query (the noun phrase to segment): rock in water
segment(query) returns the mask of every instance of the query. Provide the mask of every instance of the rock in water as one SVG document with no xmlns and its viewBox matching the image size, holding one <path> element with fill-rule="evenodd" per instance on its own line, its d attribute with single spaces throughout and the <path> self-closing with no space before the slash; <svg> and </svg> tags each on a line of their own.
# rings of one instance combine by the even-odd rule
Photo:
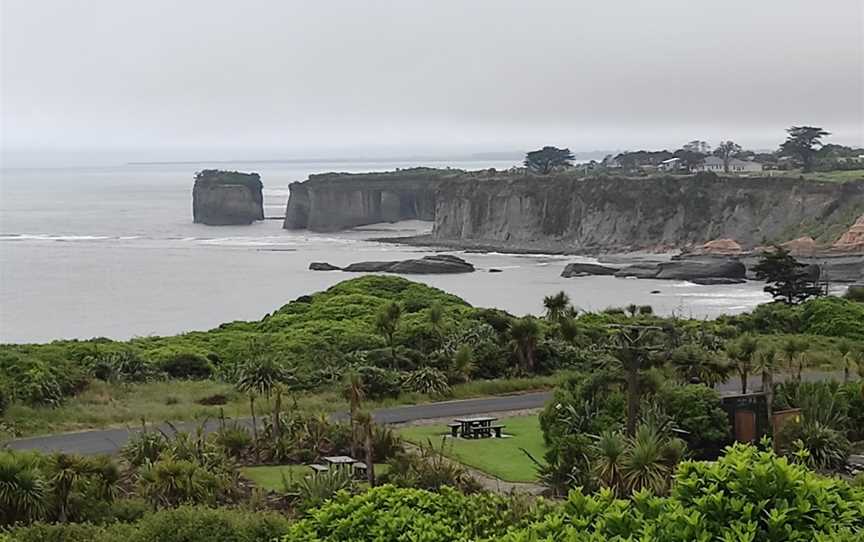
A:
<svg viewBox="0 0 864 542">
<path fill-rule="evenodd" d="M 193 222 L 209 225 L 239 225 L 250 224 L 255 221 L 264 219 L 262 190 L 263 186 L 258 173 L 245 173 L 214 170 L 204 170 L 196 174 L 193 192 Z"/>
<path fill-rule="evenodd" d="M 351 272 L 384 272 L 400 274 L 444 274 L 473 272 L 475 269 L 473 265 L 463 259 L 449 255 L 431 255 L 423 258 L 400 261 L 378 262 L 359 262 L 345 267 L 342 271 Z"/>
<path fill-rule="evenodd" d="M 617 272 L 614 276 L 623 277 L 650 278 L 673 280 L 716 279 L 730 279 L 741 280 L 745 278 L 746 268 L 744 264 L 735 259 L 725 259 L 712 258 L 704 260 L 681 260 L 659 263 L 640 263 L 629 266 Z"/>
<path fill-rule="evenodd" d="M 731 278 L 713 277 L 708 278 L 695 278 L 690 280 L 690 282 L 700 285 L 726 285 L 746 283 L 746 279 Z"/>
<path fill-rule="evenodd" d="M 325 262 L 312 262 L 309 266 L 309 270 L 320 271 L 332 271 L 341 270 L 342 268 L 333 265 Z"/>
<path fill-rule="evenodd" d="M 613 267 L 590 263 L 571 263 L 566 265 L 561 274 L 562 277 L 567 278 L 595 275 L 613 275 L 621 269 L 619 268 Z"/>
<path fill-rule="evenodd" d="M 646 263 L 638 263 L 624 267 L 614 274 L 617 277 L 653 278 L 656 278 L 660 270 L 659 267 L 660 264 L 656 263 L 644 262 Z"/>
<path fill-rule="evenodd" d="M 703 261 L 673 261 L 660 264 L 660 270 L 656 277 L 660 279 L 683 280 L 714 278 L 745 279 L 746 269 L 744 264 L 735 259 L 711 259 Z"/>
</svg>

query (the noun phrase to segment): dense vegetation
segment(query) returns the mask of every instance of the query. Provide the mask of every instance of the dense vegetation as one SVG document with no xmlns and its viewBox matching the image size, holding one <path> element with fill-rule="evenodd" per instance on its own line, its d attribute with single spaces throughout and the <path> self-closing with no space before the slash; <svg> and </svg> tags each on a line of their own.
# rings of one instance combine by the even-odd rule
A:
<svg viewBox="0 0 864 542">
<path fill-rule="evenodd" d="M 425 542 L 482 540 L 531 541 L 549 540 L 630 541 L 754 540 L 777 541 L 857 541 L 864 532 L 864 489 L 835 478 L 820 477 L 798 463 L 746 444 L 731 447 L 715 462 L 685 461 L 677 468 L 668 496 L 655 495 L 648 489 L 640 489 L 629 498 L 617 498 L 611 489 L 588 494 L 574 489 L 562 503 L 516 495 L 502 496 L 484 493 L 469 494 L 444 486 L 434 491 L 385 485 L 354 494 L 342 490 L 293 521 L 279 514 L 235 508 L 213 508 L 186 504 L 153 512 L 133 502 L 115 503 L 115 517 L 76 524 L 50 524 L 38 522 L 12 529 L 0 540 L 29 541 L 101 542 L 125 539 L 144 542 L 265 541 L 281 536 L 284 541 L 380 541 L 421 540 Z"/>
<path fill-rule="evenodd" d="M 0 408 L 59 410 L 76 395 L 106 386 L 135 389 L 160 383 L 178 386 L 214 381 L 247 400 L 252 426 L 220 418 L 215 432 L 163 432 L 146 427 L 124 447 L 120 459 L 0 452 L 0 523 L 14 540 L 102 541 L 295 540 L 814 540 L 860 540 L 864 510 L 862 491 L 833 476 L 843 471 L 849 453 L 864 440 L 864 390 L 858 378 L 864 366 L 864 305 L 850 299 L 824 297 L 793 305 L 772 302 L 746 314 L 706 322 L 656 316 L 650 307 L 632 306 L 595 313 L 578 313 L 564 292 L 546 298 L 544 316 L 516 318 L 501 311 L 475 308 L 452 295 L 399 278 L 367 276 L 294 301 L 258 322 L 232 322 L 210 331 L 118 342 L 102 339 L 0 347 Z M 536 464 L 537 478 L 564 502 L 487 494 L 449 448 L 430 441 L 407 447 L 392 430 L 375 425 L 365 408 L 368 402 L 412 392 L 440 398 L 476 380 L 555 374 L 555 396 L 539 416 L 543 442 L 518 456 Z M 739 444 L 729 449 L 731 426 L 714 385 L 736 378 L 745 392 L 750 375 L 759 375 L 773 410 L 799 408 L 802 414 L 776 435 L 775 452 Z M 257 489 L 240 474 L 245 465 L 301 465 L 342 453 L 364 460 L 367 476 L 361 481 L 342 471 L 284 479 L 280 491 Z M 347 403 L 348 419 L 340 423 L 299 406 L 306 396 L 323 391 Z M 841 382 L 806 382 L 802 373 L 815 365 L 842 373 Z M 204 398 L 217 412 L 224 399 L 217 394 Z"/>
</svg>

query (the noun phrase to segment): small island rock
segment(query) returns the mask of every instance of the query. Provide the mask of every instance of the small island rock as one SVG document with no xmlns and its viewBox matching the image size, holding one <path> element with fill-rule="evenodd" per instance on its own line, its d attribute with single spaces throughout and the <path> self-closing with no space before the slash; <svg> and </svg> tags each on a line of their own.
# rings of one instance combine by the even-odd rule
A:
<svg viewBox="0 0 864 542">
<path fill-rule="evenodd" d="M 325 262 L 312 262 L 309 266 L 309 270 L 320 271 L 335 271 L 343 269 L 341 268 Z"/>
<path fill-rule="evenodd" d="M 247 225 L 264 218 L 263 206 L 262 183 L 257 173 L 245 173 L 214 170 L 204 170 L 196 174 L 193 190 L 193 222 L 209 225 Z"/>
</svg>

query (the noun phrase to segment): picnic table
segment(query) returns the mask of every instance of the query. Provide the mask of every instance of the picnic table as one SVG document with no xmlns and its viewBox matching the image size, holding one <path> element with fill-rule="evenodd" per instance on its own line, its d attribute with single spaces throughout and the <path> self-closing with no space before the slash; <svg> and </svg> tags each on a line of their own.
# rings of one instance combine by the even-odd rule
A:
<svg viewBox="0 0 864 542">
<path fill-rule="evenodd" d="M 337 467 L 349 467 L 357 463 L 357 460 L 351 457 L 347 456 L 327 456 L 322 459 L 332 466 Z"/>
<path fill-rule="evenodd" d="M 458 431 L 462 438 L 484 438 L 491 437 L 493 430 L 500 435 L 500 429 L 496 430 L 493 427 L 493 422 L 497 421 L 497 417 L 483 416 L 475 416 L 477 417 L 455 418 L 454 423 L 459 424 Z"/>
</svg>

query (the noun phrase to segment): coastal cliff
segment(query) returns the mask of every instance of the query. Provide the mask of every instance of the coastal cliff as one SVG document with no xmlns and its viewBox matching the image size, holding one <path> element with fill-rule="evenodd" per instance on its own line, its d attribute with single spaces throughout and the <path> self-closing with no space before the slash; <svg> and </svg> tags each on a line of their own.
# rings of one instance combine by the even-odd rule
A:
<svg viewBox="0 0 864 542">
<path fill-rule="evenodd" d="M 745 248 L 793 239 L 807 234 L 826 246 L 837 240 L 864 211 L 864 182 L 828 183 L 776 177 L 720 177 L 711 173 L 693 176 L 659 176 L 643 178 L 608 177 L 580 178 L 564 175 L 541 177 L 501 177 L 478 180 L 456 179 L 441 183 L 436 196 L 435 224 L 432 237 L 435 241 L 499 247 L 551 249 L 585 253 L 613 251 L 691 249 L 716 239 L 732 239 Z"/>
<path fill-rule="evenodd" d="M 307 229 L 320 232 L 335 231 L 368 224 L 415 219 L 431 221 L 435 218 L 436 192 L 439 185 L 443 180 L 460 176 L 463 172 L 456 170 L 441 170 L 425 168 L 415 168 L 390 172 L 361 174 L 331 173 L 310 176 L 307 181 L 292 183 L 283 228 L 288 229 Z"/>
<path fill-rule="evenodd" d="M 579 177 L 569 171 L 540 177 L 487 170 L 472 172 L 419 168 L 385 173 L 312 175 L 306 182 L 292 184 L 284 228 L 332 231 L 366 224 L 411 219 L 434 220 L 433 235 L 412 241 L 417 243 L 482 248 L 589 253 L 647 250 L 657 251 L 697 249 L 710 242 L 732 244 L 739 251 L 809 236 L 827 250 L 845 234 L 843 246 L 852 245 L 850 228 L 864 212 L 864 181 L 833 183 L 770 176 L 726 177 L 705 173 L 692 176 L 659 175 L 635 178 L 619 176 Z"/>
<path fill-rule="evenodd" d="M 196 174 L 193 190 L 193 222 L 209 225 L 241 225 L 264 219 L 262 190 L 263 186 L 258 173 L 245 173 L 214 170 L 205 170 Z"/>
</svg>

